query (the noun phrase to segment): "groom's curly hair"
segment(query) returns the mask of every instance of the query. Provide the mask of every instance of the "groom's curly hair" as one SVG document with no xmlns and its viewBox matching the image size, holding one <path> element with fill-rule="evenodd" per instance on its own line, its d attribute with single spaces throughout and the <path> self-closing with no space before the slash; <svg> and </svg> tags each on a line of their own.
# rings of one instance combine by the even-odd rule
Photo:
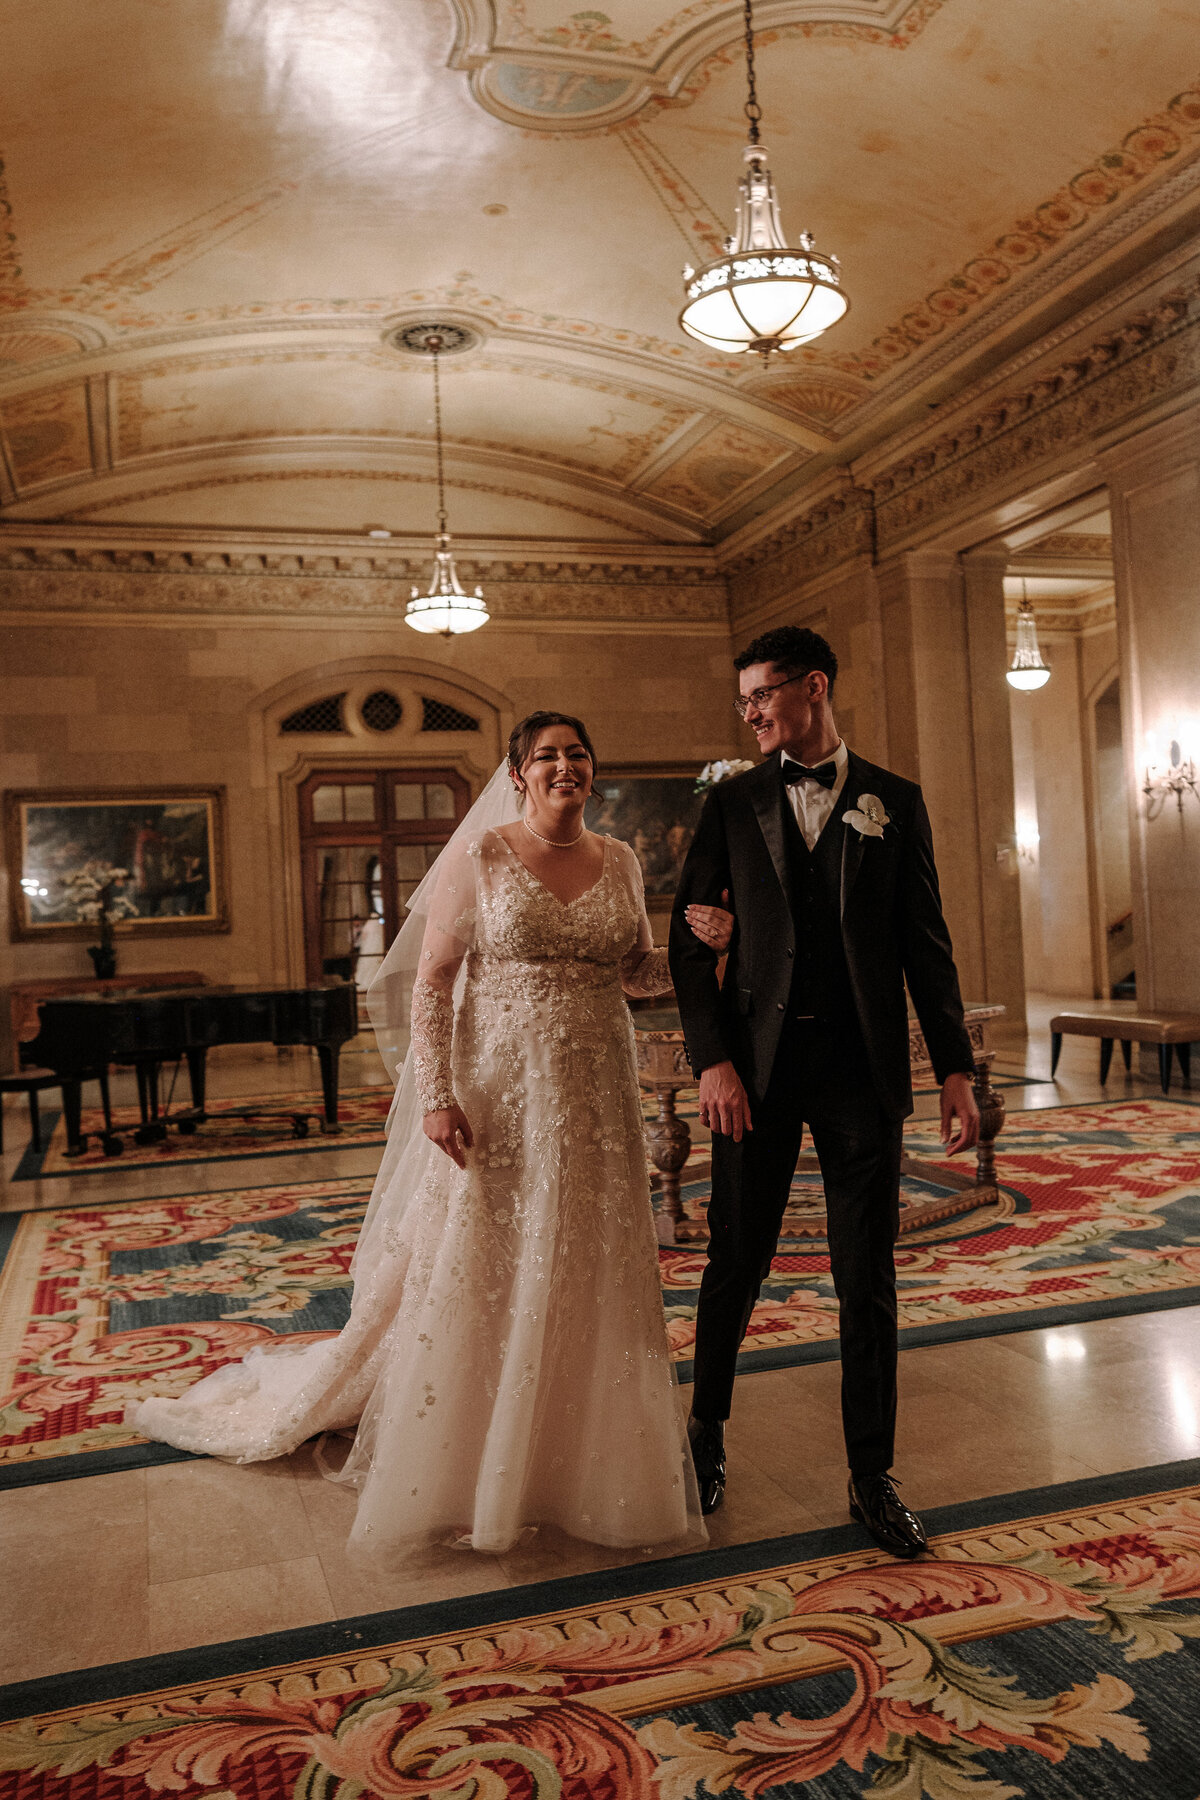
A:
<svg viewBox="0 0 1200 1800">
<path fill-rule="evenodd" d="M 532 753 L 538 736 L 544 729 L 557 725 L 564 725 L 574 732 L 591 759 L 593 779 L 597 772 L 597 757 L 586 727 L 578 717 L 557 711 L 539 710 L 527 716 L 515 726 L 510 734 L 507 753 L 508 764 L 513 774 L 518 776 Z"/>
<path fill-rule="evenodd" d="M 733 660 L 737 672 L 759 663 L 770 663 L 784 675 L 791 676 L 816 670 L 825 673 L 828 681 L 828 693 L 832 694 L 838 670 L 838 660 L 829 643 L 819 634 L 807 628 L 788 625 L 774 628 L 759 635 Z"/>
</svg>

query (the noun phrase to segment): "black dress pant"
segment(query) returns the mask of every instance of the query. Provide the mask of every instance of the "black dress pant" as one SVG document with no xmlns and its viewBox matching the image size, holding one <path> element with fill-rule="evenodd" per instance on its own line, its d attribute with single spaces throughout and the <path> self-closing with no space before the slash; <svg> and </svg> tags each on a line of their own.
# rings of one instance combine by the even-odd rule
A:
<svg viewBox="0 0 1200 1800">
<path fill-rule="evenodd" d="M 893 1460 L 896 1405 L 897 1318 L 894 1249 L 898 1228 L 902 1122 L 886 1114 L 879 1104 L 858 1030 L 836 1032 L 816 1021 L 787 1020 L 765 1097 L 751 1106 L 753 1129 L 738 1143 L 714 1132 L 708 1258 L 699 1294 L 692 1411 L 701 1420 L 729 1417 L 738 1351 L 775 1252 L 806 1122 L 819 1160 L 825 1192 L 832 1277 L 839 1304 L 843 1426 L 850 1470 L 858 1477 L 886 1472 Z"/>
</svg>

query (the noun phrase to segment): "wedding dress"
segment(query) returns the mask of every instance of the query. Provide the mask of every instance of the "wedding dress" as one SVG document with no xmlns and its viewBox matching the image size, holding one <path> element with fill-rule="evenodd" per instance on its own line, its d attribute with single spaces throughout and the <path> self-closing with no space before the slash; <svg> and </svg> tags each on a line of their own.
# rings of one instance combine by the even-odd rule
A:
<svg viewBox="0 0 1200 1800">
<path fill-rule="evenodd" d="M 449 1536 L 491 1553 L 512 1547 L 527 1526 L 548 1525 L 609 1547 L 646 1548 L 704 1535 L 666 1338 L 626 991 L 657 993 L 669 987 L 665 952 L 652 949 L 637 858 L 621 841 L 605 838 L 601 876 L 578 900 L 559 902 L 494 829 L 453 840 L 438 860 L 411 1003 L 413 1117 L 458 1101 L 475 1135 L 463 1171 L 411 1126 L 396 1121 L 355 1258 L 352 1317 L 337 1337 L 290 1351 L 285 1341 L 214 1372 L 178 1399 L 146 1398 L 127 1413 L 138 1431 L 187 1450 L 245 1462 L 281 1456 L 321 1432 L 358 1427 L 341 1475 L 360 1489 L 351 1545 L 382 1552 Z"/>
</svg>

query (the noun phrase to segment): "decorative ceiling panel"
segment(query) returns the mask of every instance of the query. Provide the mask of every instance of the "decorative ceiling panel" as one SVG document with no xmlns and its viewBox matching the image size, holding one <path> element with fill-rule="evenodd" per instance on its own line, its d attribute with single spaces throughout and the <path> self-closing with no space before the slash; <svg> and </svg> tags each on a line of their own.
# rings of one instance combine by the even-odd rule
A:
<svg viewBox="0 0 1200 1800">
<path fill-rule="evenodd" d="M 508 123 L 543 131 L 568 132 L 617 125 L 635 116 L 650 102 L 688 103 L 718 68 L 726 66 L 744 31 L 742 6 L 734 0 L 695 0 L 682 7 L 657 0 L 608 0 L 610 11 L 566 9 L 561 0 L 452 0 L 459 28 L 450 64 L 469 72 L 472 93 L 483 108 Z M 910 43 L 945 0 L 759 0 L 755 28 L 773 37 L 823 34 L 901 48 Z"/>
<path fill-rule="evenodd" d="M 1200 213 L 1200 89 L 1185 78 L 1196 61 L 1195 9 L 1158 0 L 914 0 L 759 0 L 757 56 L 765 135 L 788 234 L 807 228 L 841 257 L 852 310 L 823 340 L 769 367 L 707 351 L 678 332 L 681 264 L 710 258 L 729 225 L 745 127 L 738 7 L 729 0 L 609 0 L 605 10 L 570 10 L 565 0 L 209 0 L 188 6 L 121 0 L 81 11 L 73 0 L 42 0 L 7 17 L 0 87 L 0 410 L 11 437 L 0 473 L 0 521 L 66 507 L 142 505 L 119 492 L 123 463 L 143 458 L 139 493 L 212 478 L 205 518 L 268 504 L 273 524 L 305 525 L 312 481 L 327 468 L 321 518 L 350 503 L 356 460 L 367 485 L 394 475 L 408 505 L 432 459 L 426 382 L 381 343 L 388 325 L 449 308 L 484 339 L 445 381 L 456 535 L 496 531 L 496 508 L 529 500 L 545 532 L 661 534 L 665 543 L 732 530 L 737 509 L 827 478 L 831 461 L 859 457 L 954 386 L 963 387 L 1103 292 L 1107 268 L 1168 227 L 1177 245 Z M 534 71 L 580 131 L 520 130 L 478 104 L 478 83 L 501 69 Z M 579 100 L 590 81 L 646 90 L 647 103 L 616 126 Z"/>
</svg>

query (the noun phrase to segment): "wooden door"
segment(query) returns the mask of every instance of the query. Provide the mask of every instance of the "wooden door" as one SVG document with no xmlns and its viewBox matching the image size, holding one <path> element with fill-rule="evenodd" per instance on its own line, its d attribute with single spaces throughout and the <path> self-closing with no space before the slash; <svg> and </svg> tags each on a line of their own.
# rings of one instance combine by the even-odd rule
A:
<svg viewBox="0 0 1200 1800">
<path fill-rule="evenodd" d="M 339 976 L 365 987 L 402 922 L 405 905 L 470 805 L 470 790 L 465 778 L 443 769 L 360 769 L 336 767 L 314 771 L 299 788 L 306 969 L 308 982 Z"/>
</svg>

